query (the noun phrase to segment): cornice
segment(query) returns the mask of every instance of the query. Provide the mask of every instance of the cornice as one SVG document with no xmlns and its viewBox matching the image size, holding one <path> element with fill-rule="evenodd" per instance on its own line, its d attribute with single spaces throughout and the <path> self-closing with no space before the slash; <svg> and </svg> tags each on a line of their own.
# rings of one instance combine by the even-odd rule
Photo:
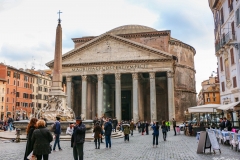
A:
<svg viewBox="0 0 240 160">
<path fill-rule="evenodd" d="M 194 53 L 195 56 L 196 52 L 195 48 L 194 48 L 191 46 L 187 44 L 180 41 L 177 41 L 173 39 L 171 39 L 170 41 L 169 39 L 169 44 L 172 45 L 177 45 L 190 50 Z"/>
<path fill-rule="evenodd" d="M 167 31 L 161 31 L 147 32 L 136 33 L 122 34 L 118 34 L 118 36 L 125 38 L 140 37 L 147 37 L 162 36 L 170 36 L 171 31 L 169 30 L 165 30 Z"/>
<path fill-rule="evenodd" d="M 191 70 L 195 72 L 196 74 L 196 70 L 192 67 L 185 65 L 179 64 L 175 64 L 175 66 L 183 68 L 186 68 Z"/>
<path fill-rule="evenodd" d="M 87 42 L 97 37 L 98 36 L 93 36 L 89 37 L 85 37 L 77 38 L 72 38 L 73 42 Z"/>
<path fill-rule="evenodd" d="M 150 60 L 146 59 L 148 60 L 134 60 L 124 61 L 120 61 L 106 62 L 108 61 L 104 62 L 100 62 L 84 63 L 80 63 L 68 64 L 64 64 L 61 66 L 65 67 L 80 66 L 98 65 L 104 65 L 115 64 L 119 64 L 134 63 L 138 63 L 153 62 L 170 62 L 173 60 L 171 59 L 154 59 Z M 49 67 L 54 67 L 52 66 L 51 66 Z"/>
<path fill-rule="evenodd" d="M 186 92 L 190 93 L 197 94 L 196 91 L 192 90 L 184 89 L 179 89 L 175 88 L 175 91 L 178 92 Z"/>
</svg>

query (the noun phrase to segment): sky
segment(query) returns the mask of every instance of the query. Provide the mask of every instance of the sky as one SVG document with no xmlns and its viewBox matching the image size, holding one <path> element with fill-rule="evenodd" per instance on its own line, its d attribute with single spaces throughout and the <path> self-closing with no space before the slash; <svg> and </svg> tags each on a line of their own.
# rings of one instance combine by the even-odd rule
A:
<svg viewBox="0 0 240 160">
<path fill-rule="evenodd" d="M 63 54 L 74 48 L 74 44 L 71 38 L 77 38 L 85 36 L 97 36 L 119 26 L 133 24 L 144 25 L 159 30 L 171 30 L 171 37 L 178 39 L 194 47 L 196 51 L 195 59 L 196 79 L 196 91 L 199 92 L 201 88 L 201 82 L 207 79 L 211 76 L 212 72 L 217 70 L 217 59 L 215 55 L 214 44 L 214 25 L 213 16 L 208 4 L 208 0 L 0 0 L 0 62 L 19 68 L 31 68 L 33 65 L 35 69 L 48 69 L 44 64 L 54 59 L 54 52 L 55 38 L 58 16 L 57 12 L 61 10 L 62 27 L 63 35 Z"/>
</svg>

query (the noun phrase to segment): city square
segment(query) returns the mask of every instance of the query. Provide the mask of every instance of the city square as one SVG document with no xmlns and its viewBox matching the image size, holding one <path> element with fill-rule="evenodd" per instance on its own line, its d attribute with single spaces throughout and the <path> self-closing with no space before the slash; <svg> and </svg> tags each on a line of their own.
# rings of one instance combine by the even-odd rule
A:
<svg viewBox="0 0 240 160">
<path fill-rule="evenodd" d="M 112 149 L 105 149 L 105 143 L 101 143 L 100 150 L 96 150 L 94 147 L 94 142 L 84 142 L 84 159 L 91 160 L 99 159 L 100 160 L 106 159 L 107 160 L 121 159 L 134 160 L 176 160 L 174 159 L 181 160 L 221 160 L 225 159 L 230 160 L 239 160 L 239 153 L 231 150 L 229 146 L 224 145 L 220 145 L 222 153 L 217 152 L 215 156 L 212 151 L 211 155 L 207 149 L 205 154 L 197 154 L 197 141 L 195 137 L 190 137 L 183 135 L 182 131 L 180 135 L 175 136 L 173 131 L 168 132 L 167 141 L 163 141 L 161 133 L 159 139 L 159 144 L 157 148 L 153 148 L 152 143 L 152 135 L 142 135 L 137 132 L 139 131 L 134 131 L 134 135 L 132 138 L 130 135 L 130 142 L 124 142 L 123 138 L 112 139 Z M 26 145 L 25 141 L 18 143 L 4 143 L 5 140 L 1 139 L 0 144 L 5 146 L 1 148 L 3 160 L 19 160 L 23 159 L 24 149 Z M 64 159 L 72 159 L 72 149 L 70 146 L 70 141 L 60 141 L 63 151 L 52 152 L 49 157 L 51 160 Z M 152 131 L 149 132 L 152 133 Z"/>
<path fill-rule="evenodd" d="M 0 32 L 0 95 L 0 149 L 3 159 L 45 160 L 66 159 L 82 160 L 87 159 L 146 159 L 153 160 L 184 159 L 235 160 L 239 159 L 240 143 L 240 54 L 240 1 L 230 0 L 186 0 L 181 2 L 177 0 L 168 1 L 160 0 L 155 0 L 151 2 L 132 0 L 133 1 L 121 0 L 117 1 L 105 0 L 99 1 L 95 0 L 67 2 L 63 0 L 53 0 L 48 2 L 23 0 L 2 0 L 0 4 L 0 19 L 3 23 Z"/>
</svg>

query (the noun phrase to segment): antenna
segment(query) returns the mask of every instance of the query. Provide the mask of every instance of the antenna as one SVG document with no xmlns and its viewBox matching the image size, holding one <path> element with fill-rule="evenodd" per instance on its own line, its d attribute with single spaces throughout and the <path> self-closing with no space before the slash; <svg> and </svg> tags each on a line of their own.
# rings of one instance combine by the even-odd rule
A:
<svg viewBox="0 0 240 160">
<path fill-rule="evenodd" d="M 33 56 L 32 57 L 31 70 L 34 70 L 35 68 L 35 61 L 34 63 L 35 60 Z"/>
</svg>

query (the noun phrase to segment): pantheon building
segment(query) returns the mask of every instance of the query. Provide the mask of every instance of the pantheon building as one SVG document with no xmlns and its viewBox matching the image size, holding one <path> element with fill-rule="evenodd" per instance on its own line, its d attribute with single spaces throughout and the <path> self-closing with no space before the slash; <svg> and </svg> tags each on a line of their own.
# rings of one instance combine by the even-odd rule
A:
<svg viewBox="0 0 240 160">
<path fill-rule="evenodd" d="M 149 27 L 138 25 L 125 25 L 113 29 L 98 36 L 91 36 L 72 39 L 75 45 L 74 49 L 62 55 L 62 67 L 63 85 L 66 86 L 67 105 L 74 110 L 76 116 L 83 114 L 86 119 L 92 119 L 96 116 L 100 116 L 117 117 L 118 120 L 129 120 L 133 119 L 135 122 L 139 120 L 155 121 L 168 120 L 174 118 L 178 121 L 184 120 L 184 111 L 189 107 L 196 105 L 195 77 L 194 58 L 196 51 L 192 46 L 171 37 L 171 30 L 159 31 Z M 54 65 L 53 60 L 45 64 L 52 69 Z"/>
</svg>

